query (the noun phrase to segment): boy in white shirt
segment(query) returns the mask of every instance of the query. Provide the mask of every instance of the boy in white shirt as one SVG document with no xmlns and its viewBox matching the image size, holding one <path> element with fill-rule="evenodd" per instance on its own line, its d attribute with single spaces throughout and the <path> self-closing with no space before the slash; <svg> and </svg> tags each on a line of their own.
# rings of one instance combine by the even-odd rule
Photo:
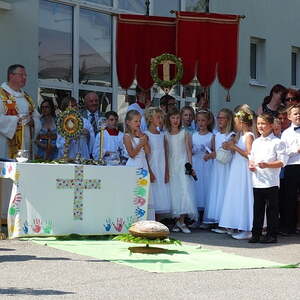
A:
<svg viewBox="0 0 300 300">
<path fill-rule="evenodd" d="M 288 107 L 287 113 L 288 111 L 288 117 L 291 122 L 290 127 L 283 132 L 281 138 L 285 143 L 288 156 L 288 160 L 287 164 L 285 168 L 285 187 L 286 193 L 285 202 L 283 208 L 283 232 L 288 234 L 292 234 L 296 232 L 296 227 L 297 219 L 296 212 L 297 196 L 297 192 L 300 188 L 300 103 Z"/>
<path fill-rule="evenodd" d="M 112 153 L 114 152 L 118 153 L 119 152 L 123 153 L 124 149 L 123 140 L 123 134 L 117 127 L 119 117 L 117 113 L 114 111 L 108 111 L 110 112 L 106 112 L 105 116 L 106 120 L 106 127 L 104 131 L 104 147 L 103 152 L 104 156 L 108 156 Z M 95 160 L 99 160 L 100 136 L 99 132 L 96 136 L 93 151 L 93 157 Z"/>
<path fill-rule="evenodd" d="M 277 243 L 278 221 L 278 200 L 279 178 L 280 168 L 285 165 L 287 158 L 285 150 L 285 144 L 278 138 L 273 135 L 273 125 L 274 119 L 272 115 L 266 114 L 260 114 L 257 119 L 257 129 L 261 136 L 253 142 L 251 153 L 249 157 L 249 168 L 252 172 L 252 176 L 254 197 L 254 211 L 253 220 L 252 237 L 249 241 L 249 243 L 256 243 L 260 242 L 265 243 Z M 266 207 L 267 221 L 267 235 L 261 238 L 265 212 Z"/>
</svg>

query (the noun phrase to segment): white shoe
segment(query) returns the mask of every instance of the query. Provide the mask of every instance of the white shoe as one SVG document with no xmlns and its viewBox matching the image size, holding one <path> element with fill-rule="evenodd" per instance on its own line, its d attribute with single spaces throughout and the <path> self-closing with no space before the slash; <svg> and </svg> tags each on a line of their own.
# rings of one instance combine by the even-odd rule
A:
<svg viewBox="0 0 300 300">
<path fill-rule="evenodd" d="M 188 234 L 192 232 L 190 230 L 185 223 L 183 223 L 177 222 L 176 225 L 182 232 Z"/>
<path fill-rule="evenodd" d="M 211 231 L 217 233 L 222 234 L 227 233 L 227 230 L 225 229 L 217 228 L 213 228 L 215 229 L 211 229 Z"/>
<path fill-rule="evenodd" d="M 177 226 L 176 223 L 175 225 L 172 229 L 172 232 L 180 232 L 180 230 Z"/>
<path fill-rule="evenodd" d="M 236 232 L 232 229 L 227 229 L 227 232 L 225 232 L 229 235 L 234 235 L 238 233 Z"/>
<path fill-rule="evenodd" d="M 250 239 L 252 236 L 252 234 L 253 233 L 244 231 L 233 235 L 231 236 L 235 239 L 241 240 L 248 239 Z"/>
</svg>

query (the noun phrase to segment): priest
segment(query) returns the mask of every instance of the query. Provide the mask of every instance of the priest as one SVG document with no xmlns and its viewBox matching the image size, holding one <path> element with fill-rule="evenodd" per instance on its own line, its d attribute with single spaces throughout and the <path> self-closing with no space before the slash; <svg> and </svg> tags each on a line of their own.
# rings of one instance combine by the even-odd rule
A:
<svg viewBox="0 0 300 300">
<path fill-rule="evenodd" d="M 27 77 L 26 71 L 24 66 L 17 64 L 9 66 L 7 73 L 7 82 L 2 83 L 0 90 L 0 158 L 6 158 L 13 159 L 16 157 L 17 151 L 21 149 L 30 151 L 31 158 L 33 158 L 33 154 L 32 143 L 36 134 L 40 131 L 40 118 L 39 114 L 35 109 L 32 99 L 22 88 L 25 86 Z"/>
<path fill-rule="evenodd" d="M 30 96 L 22 90 L 26 83 L 26 71 L 24 66 L 16 64 L 9 67 L 7 73 L 7 81 L 2 84 L 0 88 L 0 159 L 13 159 L 16 157 L 17 151 L 21 149 L 31 151 L 31 159 L 33 156 L 32 144 L 35 134 L 39 132 L 40 128 L 40 124 L 39 113 L 35 110 L 33 102 Z M 1 231 L 1 219 L 6 220 L 11 188 L 11 182 L 7 179 L 2 179 L 0 182 L 0 233 Z"/>
</svg>

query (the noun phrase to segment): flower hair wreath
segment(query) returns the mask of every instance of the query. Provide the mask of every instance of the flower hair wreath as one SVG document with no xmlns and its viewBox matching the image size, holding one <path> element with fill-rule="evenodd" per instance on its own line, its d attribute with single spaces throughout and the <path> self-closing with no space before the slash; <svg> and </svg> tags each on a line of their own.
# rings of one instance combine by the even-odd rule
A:
<svg viewBox="0 0 300 300">
<path fill-rule="evenodd" d="M 242 111 L 238 111 L 235 115 L 237 117 L 242 119 L 253 120 L 253 118 L 252 114 Z"/>
</svg>

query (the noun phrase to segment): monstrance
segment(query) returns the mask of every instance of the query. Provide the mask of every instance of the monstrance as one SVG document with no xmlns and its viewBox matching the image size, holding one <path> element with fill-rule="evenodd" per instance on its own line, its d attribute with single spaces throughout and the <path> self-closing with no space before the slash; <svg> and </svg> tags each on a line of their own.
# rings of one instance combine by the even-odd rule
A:
<svg viewBox="0 0 300 300">
<path fill-rule="evenodd" d="M 80 114 L 77 110 L 71 108 L 67 108 L 66 110 L 59 114 L 57 121 L 57 127 L 58 133 L 64 137 L 65 139 L 63 160 L 67 161 L 69 152 L 70 143 L 72 139 L 78 139 L 82 133 L 83 129 L 83 120 Z"/>
</svg>

